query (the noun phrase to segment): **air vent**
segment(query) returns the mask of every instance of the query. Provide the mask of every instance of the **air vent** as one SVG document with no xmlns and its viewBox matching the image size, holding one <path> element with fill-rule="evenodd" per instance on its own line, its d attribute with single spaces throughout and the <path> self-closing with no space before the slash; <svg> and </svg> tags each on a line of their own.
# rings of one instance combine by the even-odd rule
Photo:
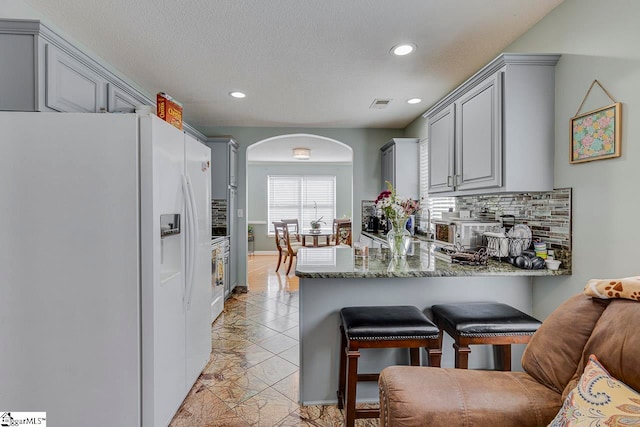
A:
<svg viewBox="0 0 640 427">
<path fill-rule="evenodd" d="M 373 103 L 371 104 L 369 108 L 372 109 L 382 109 L 386 108 L 391 101 L 391 99 L 374 99 Z"/>
</svg>

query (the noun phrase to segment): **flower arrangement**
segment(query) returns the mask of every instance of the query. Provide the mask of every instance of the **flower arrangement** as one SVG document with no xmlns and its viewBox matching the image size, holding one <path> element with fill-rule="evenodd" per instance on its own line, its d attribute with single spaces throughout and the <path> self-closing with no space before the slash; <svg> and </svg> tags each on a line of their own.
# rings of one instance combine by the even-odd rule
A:
<svg viewBox="0 0 640 427">
<path fill-rule="evenodd" d="M 375 201 L 376 206 L 382 210 L 386 218 L 392 222 L 394 228 L 399 230 L 402 229 L 409 216 L 414 214 L 420 210 L 420 202 L 409 198 L 405 199 L 398 197 L 392 185 L 389 181 L 385 181 L 388 189 L 381 192 L 378 196 Z"/>
</svg>

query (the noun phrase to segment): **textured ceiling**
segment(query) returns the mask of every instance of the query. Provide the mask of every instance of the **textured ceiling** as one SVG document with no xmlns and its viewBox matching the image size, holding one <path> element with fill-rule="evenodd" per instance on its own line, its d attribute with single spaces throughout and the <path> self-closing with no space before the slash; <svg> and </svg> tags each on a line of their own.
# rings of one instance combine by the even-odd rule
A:
<svg viewBox="0 0 640 427">
<path fill-rule="evenodd" d="M 48 17 L 52 23 L 97 54 L 148 93 L 166 92 L 184 104 L 186 121 L 203 132 L 221 126 L 353 127 L 403 128 L 443 96 L 500 53 L 507 46 L 558 5 L 561 0 L 200 0 L 24 0 Z M 414 55 L 395 57 L 388 53 L 392 45 L 408 40 L 419 46 Z M 381 110 L 368 108 L 376 97 L 392 99 L 388 107 Z M 247 92 L 247 98 L 239 101 L 228 96 L 233 89 Z M 422 104 L 408 105 L 406 100 L 413 97 L 423 98 Z"/>
</svg>

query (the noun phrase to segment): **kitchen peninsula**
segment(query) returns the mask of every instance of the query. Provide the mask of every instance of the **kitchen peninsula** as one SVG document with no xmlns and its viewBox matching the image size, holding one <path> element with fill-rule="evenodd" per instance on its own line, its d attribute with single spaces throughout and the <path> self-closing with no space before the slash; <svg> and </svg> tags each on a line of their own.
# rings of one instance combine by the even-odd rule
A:
<svg viewBox="0 0 640 427">
<path fill-rule="evenodd" d="M 297 257 L 296 274 L 299 278 L 300 300 L 300 402 L 306 405 L 335 403 L 337 398 L 340 338 L 339 333 L 339 309 L 348 306 L 389 305 L 415 305 L 423 311 L 434 304 L 473 301 L 500 301 L 530 314 L 532 309 L 532 276 L 554 276 L 571 274 L 570 270 L 520 270 L 506 263 L 489 260 L 486 266 L 462 266 L 435 259 L 433 244 L 426 242 L 415 242 L 406 259 L 390 259 L 388 249 L 370 249 L 368 258 L 356 258 L 351 247 L 301 248 Z M 394 364 L 407 364 L 408 358 L 407 350 L 385 349 L 365 349 L 359 364 L 359 372 L 379 372 L 382 367 Z M 491 346 L 473 346 L 469 362 L 469 368 L 492 368 Z M 377 383 L 358 384 L 358 401 L 378 401 Z M 444 334 L 442 367 L 453 367 L 454 357 L 451 338 Z M 524 345 L 513 345 L 512 364 L 514 370 L 520 369 L 520 360 Z"/>
</svg>

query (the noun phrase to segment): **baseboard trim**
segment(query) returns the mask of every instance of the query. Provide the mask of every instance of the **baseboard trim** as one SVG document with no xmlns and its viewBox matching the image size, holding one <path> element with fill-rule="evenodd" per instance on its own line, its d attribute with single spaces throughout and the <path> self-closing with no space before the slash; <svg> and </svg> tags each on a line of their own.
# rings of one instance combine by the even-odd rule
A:
<svg viewBox="0 0 640 427">
<path fill-rule="evenodd" d="M 255 251 L 253 254 L 249 254 L 249 256 L 256 255 L 278 255 L 278 251 Z"/>
</svg>

